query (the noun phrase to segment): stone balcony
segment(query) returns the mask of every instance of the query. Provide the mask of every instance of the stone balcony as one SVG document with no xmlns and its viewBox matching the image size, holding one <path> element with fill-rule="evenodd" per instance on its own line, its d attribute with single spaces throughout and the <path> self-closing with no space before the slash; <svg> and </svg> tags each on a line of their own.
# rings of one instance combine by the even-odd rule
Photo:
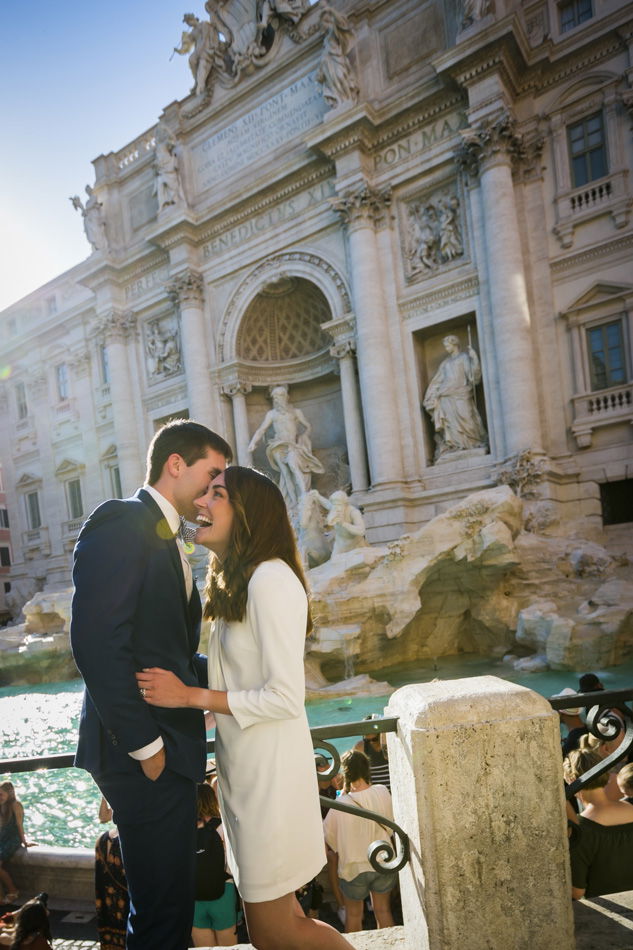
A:
<svg viewBox="0 0 633 950">
<path fill-rule="evenodd" d="M 633 423 L 633 382 L 586 394 L 574 396 L 572 400 L 574 420 L 572 424 L 572 431 L 580 448 L 590 447 L 592 443 L 592 433 L 595 428 L 616 423 L 625 422 Z"/>
<path fill-rule="evenodd" d="M 633 199 L 630 194 L 628 183 L 628 171 L 624 169 L 610 174 L 602 178 L 558 195 L 555 200 L 557 221 L 554 231 L 564 249 L 570 248 L 573 244 L 575 228 L 599 215 L 610 214 L 615 227 L 619 229 L 626 226 L 629 220 Z"/>
</svg>

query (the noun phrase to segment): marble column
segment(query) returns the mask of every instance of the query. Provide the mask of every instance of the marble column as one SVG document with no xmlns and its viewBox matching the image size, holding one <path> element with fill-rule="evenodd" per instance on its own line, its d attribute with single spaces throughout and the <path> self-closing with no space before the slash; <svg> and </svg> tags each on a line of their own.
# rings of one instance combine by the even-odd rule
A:
<svg viewBox="0 0 633 950">
<path fill-rule="evenodd" d="M 368 479 L 365 442 L 361 410 L 354 361 L 356 346 L 352 339 L 336 342 L 330 349 L 331 355 L 337 359 L 339 364 L 347 450 L 353 491 L 365 491 L 368 487 Z"/>
<path fill-rule="evenodd" d="M 503 454 L 509 456 L 526 449 L 541 451 L 542 443 L 530 316 L 512 173 L 512 162 L 523 158 L 525 144 L 515 132 L 513 119 L 505 113 L 462 132 L 464 143 L 457 157 L 473 177 L 479 176 L 484 217 L 485 255 L 500 395 L 500 402 L 503 409 Z M 493 345 L 488 339 L 481 345 Z"/>
<path fill-rule="evenodd" d="M 179 305 L 181 318 L 181 335 L 190 417 L 215 429 L 221 430 L 219 402 L 211 381 L 204 321 L 204 284 L 202 275 L 194 270 L 188 269 L 173 278 L 167 286 L 167 291 L 171 299 Z"/>
<path fill-rule="evenodd" d="M 222 392 L 231 398 L 235 438 L 235 444 L 236 456 L 238 464 L 247 467 L 252 465 L 252 457 L 248 448 L 250 440 L 247 415 L 246 396 L 252 389 L 251 385 L 238 382 L 233 382 L 224 386 Z"/>
<path fill-rule="evenodd" d="M 394 400 L 394 380 L 387 322 L 388 318 L 383 291 L 376 228 L 383 226 L 390 202 L 390 191 L 379 192 L 363 184 L 345 192 L 331 203 L 341 215 L 347 230 L 350 259 L 350 266 L 356 323 L 356 341 L 361 395 L 372 487 L 400 480 L 402 476 L 401 448 L 399 435 L 397 407 Z"/>
<path fill-rule="evenodd" d="M 103 499 L 102 474 L 100 470 L 98 436 L 95 418 L 92 380 L 91 375 L 91 357 L 88 348 L 82 348 L 72 353 L 69 360 L 72 376 L 72 385 L 73 401 L 77 412 L 79 428 L 82 433 L 83 453 L 81 460 L 85 466 L 85 472 L 81 486 L 82 490 L 83 512 L 86 516 Z"/>
<path fill-rule="evenodd" d="M 145 447 L 139 446 L 138 431 L 135 409 L 137 402 L 134 397 L 132 386 L 132 374 L 128 356 L 128 344 L 136 336 L 136 315 L 130 312 L 112 311 L 99 318 L 95 329 L 98 336 L 102 337 L 106 345 L 110 375 L 110 390 L 112 405 L 112 411 L 121 483 L 124 497 L 132 493 L 144 480 L 144 461 Z"/>
</svg>

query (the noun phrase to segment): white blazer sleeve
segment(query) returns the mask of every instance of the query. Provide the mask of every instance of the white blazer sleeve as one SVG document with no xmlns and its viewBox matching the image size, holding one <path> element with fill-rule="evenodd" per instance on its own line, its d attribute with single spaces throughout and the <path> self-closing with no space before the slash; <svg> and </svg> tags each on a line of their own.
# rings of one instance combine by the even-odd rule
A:
<svg viewBox="0 0 633 950">
<path fill-rule="evenodd" d="M 285 563 L 274 561 L 260 565 L 249 582 L 246 618 L 251 627 L 258 650 L 261 673 L 261 686 L 245 690 L 228 690 L 227 695 L 228 705 L 240 728 L 244 729 L 258 722 L 296 718 L 303 712 L 305 696 L 304 650 L 307 613 L 307 596 L 300 582 Z"/>
</svg>

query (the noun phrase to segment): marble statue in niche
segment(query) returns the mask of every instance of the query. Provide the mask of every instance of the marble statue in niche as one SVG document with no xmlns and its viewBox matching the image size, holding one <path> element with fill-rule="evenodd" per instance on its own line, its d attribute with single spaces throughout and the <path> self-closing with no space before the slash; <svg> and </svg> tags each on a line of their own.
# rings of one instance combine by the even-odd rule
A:
<svg viewBox="0 0 633 950">
<path fill-rule="evenodd" d="M 423 406 L 432 418 L 436 445 L 435 460 L 466 450 L 487 447 L 487 435 L 475 403 L 475 387 L 481 380 L 480 363 L 477 354 L 470 344 L 465 352 L 461 350 L 458 336 L 448 335 L 442 341 L 448 356 L 441 362 L 424 395 Z"/>
<path fill-rule="evenodd" d="M 149 324 L 146 345 L 146 352 L 147 364 L 150 377 L 155 379 L 169 376 L 181 371 L 182 365 L 179 331 L 177 324 L 173 319 L 160 321 L 156 320 Z"/>
<path fill-rule="evenodd" d="M 442 265 L 449 263 L 464 255 L 464 246 L 459 216 L 460 204 L 459 199 L 455 194 L 424 202 L 419 201 L 410 203 L 407 209 L 405 252 L 407 274 L 409 278 L 421 273 L 431 273 Z"/>
<path fill-rule="evenodd" d="M 266 454 L 269 462 L 273 469 L 279 472 L 279 486 L 290 511 L 294 512 L 303 494 L 310 489 L 312 474 L 322 474 L 324 470 L 322 465 L 312 453 L 310 436 L 312 428 L 302 411 L 290 404 L 287 385 L 276 385 L 271 390 L 272 407 L 267 413 L 263 421 L 252 437 L 248 451 L 253 452 L 268 429 L 272 428 L 273 434 L 266 444 Z"/>
<path fill-rule="evenodd" d="M 103 205 L 98 199 L 91 185 L 86 185 L 85 190 L 88 197 L 85 206 L 79 196 L 75 195 L 69 199 L 76 210 L 80 210 L 82 215 L 85 234 L 94 251 L 107 251 L 108 245 L 105 217 L 103 211 Z"/>
<path fill-rule="evenodd" d="M 315 79 L 321 84 L 324 98 L 328 104 L 334 108 L 344 103 L 353 104 L 358 100 L 359 90 L 354 68 L 348 55 L 354 40 L 354 34 L 346 17 L 328 5 L 325 5 L 320 16 L 320 26 L 325 31 L 325 35 L 321 57 Z"/>
<path fill-rule="evenodd" d="M 157 127 L 156 134 L 155 157 L 153 167 L 155 173 L 154 190 L 158 200 L 158 207 L 159 211 L 168 206 L 183 203 L 184 195 L 181 182 L 176 140 L 169 128 L 162 122 Z"/>
</svg>

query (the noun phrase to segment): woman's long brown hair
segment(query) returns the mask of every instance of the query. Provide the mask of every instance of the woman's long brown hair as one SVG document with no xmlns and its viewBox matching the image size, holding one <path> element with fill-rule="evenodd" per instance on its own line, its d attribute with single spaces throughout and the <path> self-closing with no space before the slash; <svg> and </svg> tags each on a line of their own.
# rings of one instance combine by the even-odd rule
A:
<svg viewBox="0 0 633 950">
<path fill-rule="evenodd" d="M 308 588 L 297 550 L 296 541 L 282 494 L 276 484 L 267 476 L 256 470 L 239 466 L 229 466 L 224 473 L 224 483 L 233 512 L 232 534 L 224 562 L 212 556 L 206 578 L 204 616 L 212 619 L 221 618 L 231 621 L 241 621 L 245 616 L 249 581 L 257 566 L 262 562 L 276 558 L 285 562 L 292 570 L 308 595 Z M 309 607 L 306 634 L 313 629 Z"/>
</svg>

